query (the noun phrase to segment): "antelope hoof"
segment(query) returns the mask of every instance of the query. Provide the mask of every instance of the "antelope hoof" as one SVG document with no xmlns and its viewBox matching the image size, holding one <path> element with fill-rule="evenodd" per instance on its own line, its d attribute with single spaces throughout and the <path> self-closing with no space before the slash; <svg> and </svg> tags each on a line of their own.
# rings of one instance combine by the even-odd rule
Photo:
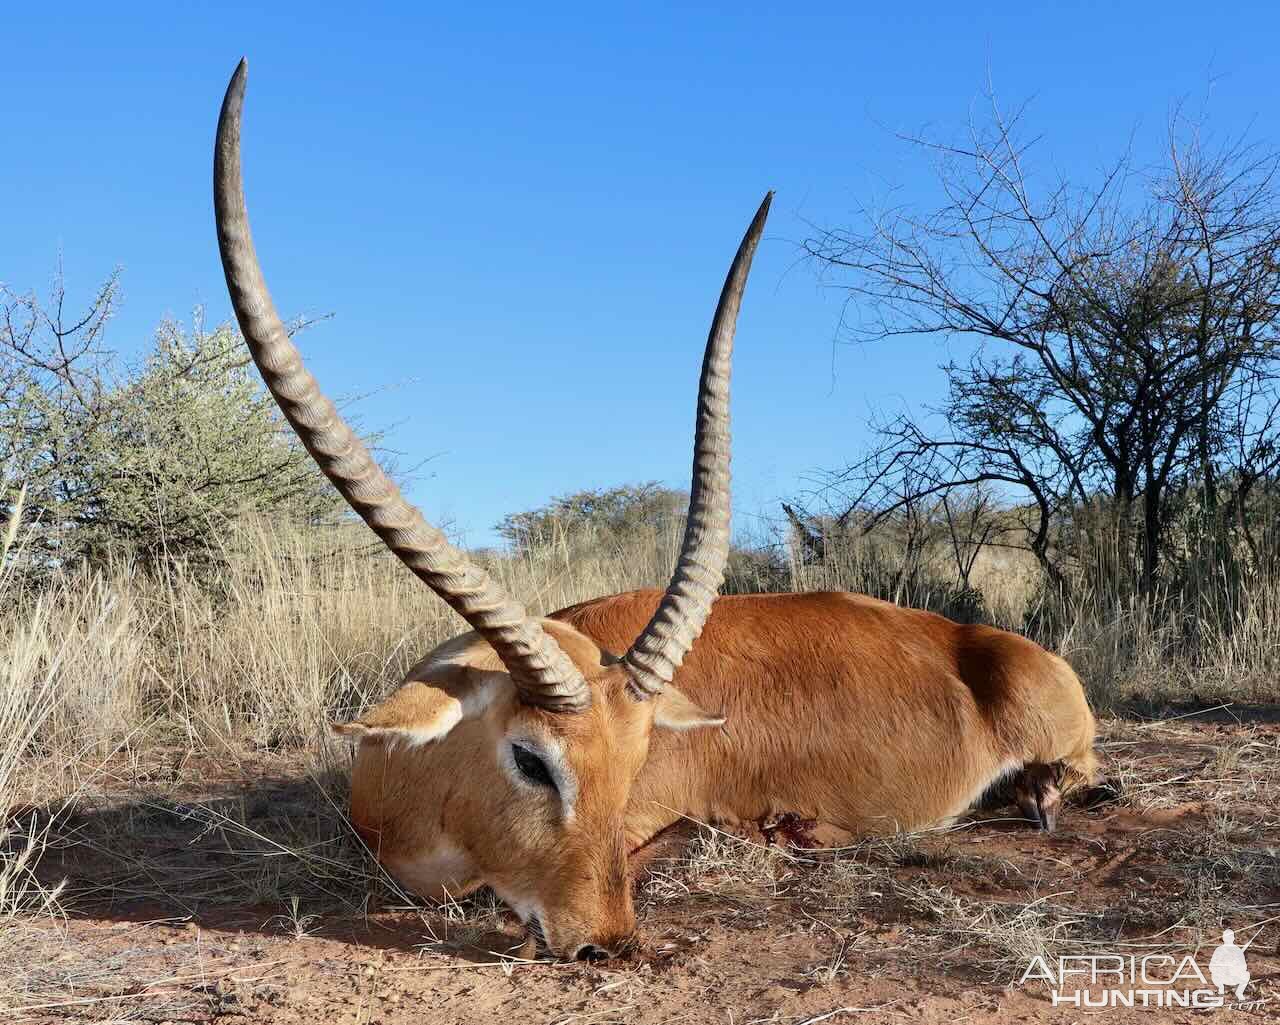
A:
<svg viewBox="0 0 1280 1025">
<path fill-rule="evenodd" d="M 1047 832 L 1054 830 L 1061 801 L 1061 794 L 1056 781 L 1056 773 L 1051 766 L 1037 763 L 1025 766 L 1014 784 L 1016 802 L 1023 815 L 1040 829 Z"/>
</svg>

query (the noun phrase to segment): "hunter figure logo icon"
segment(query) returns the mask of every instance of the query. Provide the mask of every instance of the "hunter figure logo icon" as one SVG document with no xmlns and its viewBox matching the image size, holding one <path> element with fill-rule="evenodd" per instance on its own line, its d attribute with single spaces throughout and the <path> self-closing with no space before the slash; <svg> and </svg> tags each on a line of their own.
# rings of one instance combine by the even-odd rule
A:
<svg viewBox="0 0 1280 1025">
<path fill-rule="evenodd" d="M 1229 929 L 1223 931 L 1223 943 L 1217 947 L 1211 957 L 1209 968 L 1211 978 L 1221 994 L 1229 987 L 1234 988 L 1236 998 L 1239 1002 L 1244 1000 L 1244 991 L 1251 978 L 1245 959 L 1244 952 L 1252 941 L 1241 947 L 1235 944 L 1233 931 Z"/>
</svg>

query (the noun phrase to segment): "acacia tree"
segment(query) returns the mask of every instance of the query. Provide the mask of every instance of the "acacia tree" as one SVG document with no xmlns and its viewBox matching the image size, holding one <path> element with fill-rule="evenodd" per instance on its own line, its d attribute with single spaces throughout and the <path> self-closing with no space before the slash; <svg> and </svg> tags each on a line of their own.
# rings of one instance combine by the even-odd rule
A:
<svg viewBox="0 0 1280 1025">
<path fill-rule="evenodd" d="M 864 211 L 862 224 L 822 231 L 805 244 L 810 255 L 849 292 L 859 319 L 845 325 L 860 340 L 935 334 L 972 343 L 966 356 L 945 363 L 948 397 L 939 410 L 946 424 L 910 412 L 878 422 L 879 442 L 870 455 L 831 477 L 847 504 L 885 515 L 912 499 L 985 483 L 1022 495 L 1023 541 L 1061 583 L 1061 553 L 1078 534 L 1104 522 L 1134 567 L 1133 582 L 1145 595 L 1156 585 L 1174 511 L 1192 494 L 1213 522 L 1242 523 L 1248 489 L 1280 466 L 1272 432 L 1277 417 L 1276 360 L 1280 353 L 1280 219 L 1276 155 L 1240 141 L 1212 150 L 1174 118 L 1165 159 L 1158 167 L 1139 169 L 1128 152 L 1085 186 L 1036 173 L 1033 144 L 1022 139 L 1021 113 L 1007 118 L 992 98 L 990 122 L 973 126 L 962 146 L 915 138 L 909 141 L 933 158 L 943 200 L 935 210 Z"/>
<path fill-rule="evenodd" d="M 112 275 L 79 315 L 68 316 L 65 291 L 59 278 L 48 302 L 0 288 L 0 466 L 5 477 L 27 488 L 22 514 L 36 563 L 96 560 L 114 551 L 148 563 L 205 551 L 216 543 L 220 523 L 250 512 L 268 512 L 304 522 L 330 514 L 337 508 L 332 492 L 285 425 L 251 369 L 238 335 L 227 325 L 206 332 L 198 310 L 190 331 L 169 320 L 161 325 L 141 365 L 129 370 L 103 342 L 118 296 L 118 275 Z"/>
</svg>

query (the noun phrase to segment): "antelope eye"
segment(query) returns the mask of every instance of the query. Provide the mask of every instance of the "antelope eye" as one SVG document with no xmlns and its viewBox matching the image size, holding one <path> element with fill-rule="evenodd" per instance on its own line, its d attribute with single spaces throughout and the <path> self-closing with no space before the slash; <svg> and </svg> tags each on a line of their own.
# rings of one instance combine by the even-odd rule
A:
<svg viewBox="0 0 1280 1025">
<path fill-rule="evenodd" d="M 530 782 L 556 789 L 555 783 L 542 759 L 527 748 L 512 744 L 512 752 L 515 763 L 521 774 Z"/>
</svg>

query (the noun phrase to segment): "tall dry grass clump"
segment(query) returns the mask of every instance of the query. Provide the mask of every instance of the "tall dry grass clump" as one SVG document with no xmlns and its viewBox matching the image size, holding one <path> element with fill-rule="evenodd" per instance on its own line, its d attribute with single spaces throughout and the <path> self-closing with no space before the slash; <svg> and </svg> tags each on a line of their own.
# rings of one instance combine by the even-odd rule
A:
<svg viewBox="0 0 1280 1025">
<path fill-rule="evenodd" d="M 1013 630 L 1020 630 L 1041 585 L 1041 574 L 1030 552 L 986 545 L 977 553 L 968 577 L 968 587 L 958 578 L 949 542 L 939 536 L 919 545 L 905 545 L 887 532 L 865 534 L 857 529 L 833 535 L 826 543 L 822 559 L 805 559 L 796 545 L 787 546 L 785 589 L 795 591 L 842 590 L 868 594 L 896 604 L 933 611 L 960 620 L 970 619 Z"/>
<path fill-rule="evenodd" d="M 274 747 L 314 739 L 329 715 L 355 713 L 397 683 L 413 664 L 439 643 L 466 629 L 466 624 L 387 554 L 370 546 L 358 527 L 343 525 L 323 533 L 259 521 L 235 528 L 226 540 L 213 588 L 205 570 L 171 572 L 150 585 L 156 617 L 153 659 L 169 659 L 154 670 L 153 703 L 164 708 L 166 721 L 193 740 L 236 739 Z M 588 536 L 562 536 L 517 558 L 489 557 L 489 570 L 532 611 L 544 612 L 613 591 L 654 584 L 664 577 L 666 559 L 674 560 L 678 539 L 674 535 L 631 538 L 623 550 L 599 550 Z"/>
<path fill-rule="evenodd" d="M 153 744 L 274 749 L 323 744 L 327 719 L 354 713 L 385 694 L 430 648 L 465 628 L 463 622 L 352 523 L 306 528 L 265 520 L 216 525 L 217 546 L 211 557 L 145 570 L 121 560 L 86 569 L 23 573 L 17 517 L 6 528 L 5 560 L 0 571 L 0 726 L 4 728 L 0 781 L 6 794 L 18 793 L 22 766 L 34 762 L 73 764 L 128 746 L 136 750 Z M 1153 602 L 1108 589 L 1099 575 L 1067 596 L 1051 593 L 1030 555 L 992 546 L 980 552 L 962 589 L 944 545 L 904 550 L 892 537 L 852 533 L 829 546 L 820 560 L 805 558 L 788 544 L 739 548 L 731 560 L 727 591 L 845 589 L 1024 632 L 1071 659 L 1100 707 L 1136 699 L 1274 699 L 1280 674 L 1280 572 L 1254 571 L 1246 583 L 1203 577 L 1194 591 L 1170 589 Z M 543 613 L 593 597 L 665 583 L 678 552 L 680 523 L 672 522 L 619 533 L 567 527 L 513 553 L 479 553 L 491 572 L 531 610 Z"/>
<path fill-rule="evenodd" d="M 1241 573 L 1240 568 L 1222 562 L 1195 567 L 1195 576 L 1162 585 L 1147 599 L 1130 591 L 1093 584 L 1067 596 L 1042 596 L 1038 608 L 1049 610 L 1046 616 L 1029 615 L 1026 632 L 1068 658 L 1084 680 L 1094 703 L 1105 709 L 1123 704 L 1160 705 L 1173 703 L 1272 702 L 1280 699 L 1280 571 L 1272 557 Z"/>
<path fill-rule="evenodd" d="M 6 716 L 22 718 L 23 728 L 6 729 L 8 755 L 15 765 L 20 756 L 54 758 L 73 752 L 101 755 L 122 744 L 174 743 L 278 748 L 312 743 L 324 735 L 325 719 L 357 711 L 381 695 L 433 646 L 465 629 L 465 623 L 352 524 L 338 524 L 322 530 L 261 520 L 219 526 L 219 546 L 212 559 L 177 563 L 149 572 L 121 560 L 90 570 L 43 573 L 37 581 L 24 580 L 11 569 L 0 581 L 8 611 L 0 627 Z M 545 612 L 606 593 L 665 583 L 680 541 L 674 526 L 603 544 L 589 531 L 559 533 L 543 545 L 515 556 L 488 555 L 488 567 L 530 610 Z"/>
<path fill-rule="evenodd" d="M 26 491 L 21 489 L 9 500 L 10 514 L 0 533 L 0 602 L 7 610 L 0 622 L 0 921 L 22 913 L 57 913 L 60 887 L 44 887 L 33 873 L 54 822 L 23 814 L 21 781 L 24 769 L 41 739 L 49 734 L 69 704 L 61 686 L 66 674 L 84 668 L 81 659 L 86 650 L 97 646 L 111 608 L 101 591 L 74 596 L 60 590 L 24 598 L 15 567 L 22 556 L 20 526 Z M 73 744 L 66 749 L 72 759 L 78 752 Z"/>
<path fill-rule="evenodd" d="M 1067 572 L 1064 587 L 1051 582 L 1029 551 L 987 544 L 977 553 L 966 581 L 961 582 L 945 536 L 905 542 L 889 528 L 867 534 L 857 529 L 826 535 L 820 559 L 798 544 L 783 546 L 781 587 L 792 590 L 849 590 L 960 619 L 985 623 L 1024 634 L 1071 661 L 1096 707 L 1106 712 L 1124 705 L 1158 705 L 1228 701 L 1261 702 L 1280 700 L 1280 537 L 1265 535 L 1268 547 L 1244 558 L 1221 539 L 1199 546 L 1171 564 L 1167 578 L 1150 597 L 1140 595 L 1134 585 L 1138 574 L 1104 532 L 1093 531 L 1090 546 L 1062 560 Z"/>
</svg>

